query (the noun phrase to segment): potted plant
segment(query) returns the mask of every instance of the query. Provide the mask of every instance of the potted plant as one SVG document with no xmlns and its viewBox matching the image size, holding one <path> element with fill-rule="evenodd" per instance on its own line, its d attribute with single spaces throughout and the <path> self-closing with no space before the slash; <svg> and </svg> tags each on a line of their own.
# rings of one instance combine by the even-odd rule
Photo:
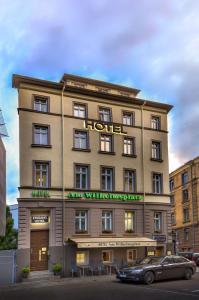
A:
<svg viewBox="0 0 199 300">
<path fill-rule="evenodd" d="M 62 269 L 62 265 L 59 263 L 55 263 L 57 264 L 54 264 L 53 268 L 53 272 L 55 276 L 60 276 L 61 274 Z"/>
<path fill-rule="evenodd" d="M 27 278 L 30 272 L 30 268 L 28 266 L 23 268 L 22 267 L 21 273 L 22 271 L 22 276 L 23 278 Z"/>
</svg>

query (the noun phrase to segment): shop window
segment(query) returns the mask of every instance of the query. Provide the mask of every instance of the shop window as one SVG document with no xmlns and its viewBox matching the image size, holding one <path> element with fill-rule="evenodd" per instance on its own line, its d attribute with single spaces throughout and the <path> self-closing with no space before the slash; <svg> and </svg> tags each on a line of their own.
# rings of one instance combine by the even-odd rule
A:
<svg viewBox="0 0 199 300">
<path fill-rule="evenodd" d="M 89 257 L 88 252 L 84 251 L 85 252 L 77 252 L 76 255 L 76 264 L 79 265 L 85 265 L 89 264 Z"/>
<path fill-rule="evenodd" d="M 132 262 L 136 260 L 137 258 L 137 250 L 135 249 L 128 249 L 127 252 L 127 262 Z"/>
<path fill-rule="evenodd" d="M 103 250 L 102 253 L 102 262 L 105 263 L 112 263 L 113 261 L 113 254 L 112 250 Z"/>
<path fill-rule="evenodd" d="M 100 107 L 99 110 L 99 119 L 102 121 L 106 122 L 110 122 L 112 121 L 111 110 L 112 109 L 108 108 Z"/>
<path fill-rule="evenodd" d="M 125 214 L 125 232 L 129 232 L 129 233 L 134 231 L 135 221 L 135 212 L 133 211 L 126 211 Z"/>
<path fill-rule="evenodd" d="M 37 111 L 44 112 L 48 112 L 49 110 L 49 98 L 47 97 L 34 95 L 33 98 L 34 96 L 33 101 L 33 109 Z"/>
</svg>

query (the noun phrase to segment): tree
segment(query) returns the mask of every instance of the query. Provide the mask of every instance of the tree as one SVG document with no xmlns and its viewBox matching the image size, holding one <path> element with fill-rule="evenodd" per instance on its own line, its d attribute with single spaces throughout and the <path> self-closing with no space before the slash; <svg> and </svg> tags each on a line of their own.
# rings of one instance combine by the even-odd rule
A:
<svg viewBox="0 0 199 300">
<path fill-rule="evenodd" d="M 0 238 L 0 250 L 4 250 L 15 249 L 17 248 L 17 238 L 18 234 L 17 230 L 13 228 L 14 222 L 13 217 L 12 219 L 12 214 L 11 214 L 9 206 L 7 206 L 6 209 L 6 231 L 5 236 L 1 237 Z"/>
</svg>

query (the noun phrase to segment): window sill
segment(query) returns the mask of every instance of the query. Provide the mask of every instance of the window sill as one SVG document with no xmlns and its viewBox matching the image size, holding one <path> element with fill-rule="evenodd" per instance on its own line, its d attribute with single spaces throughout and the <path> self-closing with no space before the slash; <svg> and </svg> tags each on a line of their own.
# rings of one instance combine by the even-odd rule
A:
<svg viewBox="0 0 199 300">
<path fill-rule="evenodd" d="M 52 145 L 48 145 L 38 144 L 31 144 L 31 147 L 35 147 L 44 148 L 52 148 Z"/>
<path fill-rule="evenodd" d="M 129 231 L 125 231 L 125 235 L 135 234 L 135 231 L 133 230 L 127 230 Z"/>
<path fill-rule="evenodd" d="M 160 162 L 160 163 L 164 161 L 161 159 L 151 158 L 151 161 Z"/>
<path fill-rule="evenodd" d="M 107 231 L 102 231 L 102 234 L 113 234 L 113 231 L 111 231 L 105 230 Z"/>
<path fill-rule="evenodd" d="M 75 151 L 89 152 L 91 152 L 91 149 L 75 148 L 73 146 L 72 150 Z"/>
<path fill-rule="evenodd" d="M 128 154 L 122 153 L 122 156 L 126 157 L 137 158 L 137 155 L 133 154 Z"/>
<path fill-rule="evenodd" d="M 158 230 L 154 231 L 154 234 L 162 234 L 162 231 L 161 230 Z"/>
<path fill-rule="evenodd" d="M 88 231 L 77 231 L 76 230 L 75 235 L 80 235 L 84 234 L 88 235 Z"/>
<path fill-rule="evenodd" d="M 185 220 L 187 221 L 183 221 L 183 224 L 190 223 L 190 220 Z"/>
<path fill-rule="evenodd" d="M 100 154 L 106 154 L 111 155 L 115 155 L 117 153 L 110 151 L 112 152 L 102 151 L 101 150 L 97 152 Z"/>
</svg>

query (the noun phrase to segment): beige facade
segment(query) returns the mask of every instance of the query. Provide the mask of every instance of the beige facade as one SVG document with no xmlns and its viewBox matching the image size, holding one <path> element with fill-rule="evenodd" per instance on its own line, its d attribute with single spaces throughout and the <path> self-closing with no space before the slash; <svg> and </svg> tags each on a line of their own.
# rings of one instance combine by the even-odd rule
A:
<svg viewBox="0 0 199 300">
<path fill-rule="evenodd" d="M 65 250 L 60 250 L 64 243 L 75 244 L 76 237 L 109 239 L 113 237 L 129 239 L 133 237 L 137 238 L 137 257 L 147 254 L 147 246 L 139 246 L 139 238 L 143 237 L 150 238 L 153 242 L 152 251 L 157 248 L 163 253 L 170 249 L 171 236 L 168 158 L 168 140 L 167 115 L 172 106 L 165 104 L 143 100 L 138 97 L 139 90 L 135 89 L 71 75 L 65 74 L 59 83 L 51 82 L 17 75 L 13 75 L 13 87 L 18 88 L 19 98 L 18 111 L 19 115 L 20 147 L 20 196 L 18 200 L 19 204 L 19 249 L 27 249 L 30 262 L 31 252 L 31 231 L 38 230 L 49 230 L 49 247 L 48 256 L 50 265 L 60 260 L 70 270 L 69 256 L 63 257 Z M 86 211 L 86 230 L 77 233 L 78 211 Z M 111 212 L 111 216 L 106 215 L 105 218 L 111 218 L 111 230 L 102 231 L 102 219 L 103 211 Z M 125 228 L 126 211 L 133 212 L 134 228 L 130 231 Z M 48 222 L 32 224 L 34 214 L 48 216 Z M 86 146 L 77 147 L 76 143 L 85 143 L 84 138 L 86 138 Z M 155 222 L 159 222 L 160 229 L 154 231 Z M 78 173 L 77 168 L 86 172 L 86 176 Z M 37 171 L 39 167 L 49 169 L 46 171 Z M 126 257 L 120 257 L 118 262 L 126 261 Z M 108 170 L 112 175 L 102 175 Z M 123 253 L 128 250 L 117 248 Z M 59 248 L 59 255 L 56 254 L 56 247 Z M 82 131 L 83 137 L 77 137 Z M 101 140 L 106 137 L 109 142 Z M 42 187 L 41 181 L 46 183 Z M 100 120 L 101 113 L 104 119 Z M 49 177 L 44 179 L 38 176 Z M 79 116 L 74 112 L 78 110 Z M 90 252 L 89 257 L 94 257 Z M 93 193 L 91 196 L 85 193 Z M 81 109 L 85 110 L 82 115 Z M 125 146 L 126 142 L 131 144 Z M 92 249 L 97 252 L 101 250 Z"/>
<path fill-rule="evenodd" d="M 4 145 L 2 140 L 0 136 L 0 236 L 4 236 L 5 235 L 6 223 L 6 153 Z"/>
<path fill-rule="evenodd" d="M 172 225 L 173 239 L 177 252 L 182 251 L 188 251 L 199 252 L 199 157 L 198 157 L 188 162 L 170 174 L 170 187 L 171 193 L 172 215 Z"/>
</svg>

